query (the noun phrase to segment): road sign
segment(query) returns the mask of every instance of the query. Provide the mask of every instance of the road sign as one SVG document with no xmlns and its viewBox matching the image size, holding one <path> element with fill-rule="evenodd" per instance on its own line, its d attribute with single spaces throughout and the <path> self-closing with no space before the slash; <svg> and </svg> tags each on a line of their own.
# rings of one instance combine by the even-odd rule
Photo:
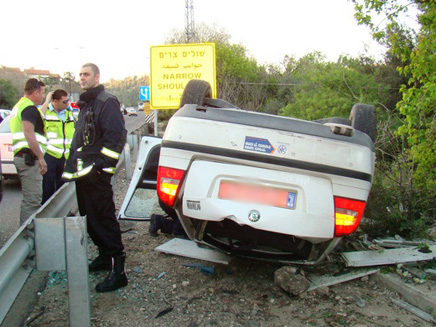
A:
<svg viewBox="0 0 436 327">
<path fill-rule="evenodd" d="M 201 43 L 199 44 L 181 44 L 158 46 L 154 46 L 150 47 L 150 90 L 152 94 L 150 104 L 150 109 L 175 109 L 179 108 L 180 99 L 182 95 L 185 85 L 192 79 L 199 79 L 204 80 L 210 83 L 212 90 L 212 98 L 216 98 L 216 66 L 215 43 Z"/>
<path fill-rule="evenodd" d="M 140 86 L 139 89 L 139 100 L 142 101 L 150 101 L 150 86 Z"/>
</svg>

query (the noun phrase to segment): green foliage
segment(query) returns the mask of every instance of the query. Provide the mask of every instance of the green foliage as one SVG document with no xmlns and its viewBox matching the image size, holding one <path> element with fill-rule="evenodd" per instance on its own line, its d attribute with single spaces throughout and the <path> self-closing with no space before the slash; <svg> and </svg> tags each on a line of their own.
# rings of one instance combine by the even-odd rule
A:
<svg viewBox="0 0 436 327">
<path fill-rule="evenodd" d="M 218 79 L 224 80 L 225 79 L 241 80 L 247 82 L 255 82 L 259 74 L 262 70 L 257 64 L 256 60 L 247 56 L 247 49 L 243 46 L 238 44 L 222 43 L 218 43 L 216 47 L 217 65 Z"/>
<path fill-rule="evenodd" d="M 105 88 L 112 93 L 119 99 L 120 103 L 124 104 L 127 107 L 137 107 L 139 99 L 139 86 L 149 85 L 149 77 L 146 75 L 143 76 L 138 76 L 128 77 L 122 80 L 115 80 L 111 79 L 109 82 L 105 83 Z"/>
<path fill-rule="evenodd" d="M 197 43 L 212 42 L 216 44 L 217 70 L 217 89 L 218 97 L 245 109 L 252 110 L 259 110 L 265 103 L 268 97 L 267 86 L 264 86 L 267 76 L 265 68 L 258 65 L 255 59 L 249 56 L 247 49 L 242 44 L 230 44 L 230 36 L 224 29 L 217 26 L 209 26 L 205 24 L 198 24 L 195 29 L 193 42 Z M 173 31 L 171 36 L 167 38 L 166 42 L 173 44 L 186 43 L 186 39 L 184 31 Z"/>
<path fill-rule="evenodd" d="M 242 45 L 226 43 L 217 43 L 216 47 L 217 59 L 217 71 L 218 93 L 219 97 L 240 107 L 249 110 L 258 110 L 266 101 L 268 93 L 265 81 L 267 75 L 265 67 L 258 65 L 255 59 L 248 56 L 247 49 Z"/>
<path fill-rule="evenodd" d="M 391 125 L 390 131 L 397 130 L 396 134 L 391 133 L 391 145 L 396 143 L 392 152 L 384 151 L 385 157 L 382 161 L 385 166 L 385 174 L 384 179 L 374 185 L 379 191 L 376 197 L 388 196 L 385 200 L 378 199 L 382 202 L 396 205 L 386 215 L 381 215 L 380 219 L 388 222 L 405 234 L 415 235 L 433 223 L 436 216 L 434 201 L 436 194 L 436 118 L 434 107 L 436 100 L 436 79 L 434 71 L 436 64 L 436 8 L 434 0 L 428 1 L 410 1 L 400 4 L 394 1 L 385 0 L 379 1 L 371 0 L 354 0 L 356 11 L 356 17 L 360 23 L 370 27 L 375 39 L 389 48 L 388 57 L 397 59 L 398 65 L 398 70 L 403 76 L 403 81 L 400 92 L 401 100 L 397 103 L 395 114 L 399 119 L 394 120 L 399 123 Z M 418 32 L 404 25 L 405 18 L 409 8 L 417 8 Z M 384 25 L 375 22 L 380 20 L 380 16 L 384 16 Z M 379 208 L 383 212 L 381 202 Z"/>
<path fill-rule="evenodd" d="M 10 81 L 6 80 L 0 79 L 0 108 L 4 108 L 9 109 L 14 105 L 17 100 L 18 96 L 18 90 L 14 87 Z"/>
<path fill-rule="evenodd" d="M 405 136 L 409 142 L 411 165 L 414 172 L 414 179 L 416 186 L 428 192 L 431 197 L 436 198 L 436 116 L 435 108 L 436 98 L 436 77 L 435 73 L 436 61 L 436 5 L 422 4 L 423 12 L 419 19 L 422 26 L 416 49 L 410 54 L 410 64 L 404 68 L 404 72 L 411 75 L 407 86 L 403 86 L 402 90 L 403 96 L 402 100 L 398 105 L 400 112 L 405 116 L 404 123 L 398 130 L 399 134 Z"/>
<path fill-rule="evenodd" d="M 386 90 L 381 84 L 377 82 L 374 72 L 374 62 L 364 64 L 357 59 L 342 57 L 336 63 L 324 61 L 325 59 L 320 53 L 311 53 L 296 61 L 289 62 L 286 69 L 291 72 L 292 82 L 292 90 L 293 98 L 290 102 L 281 112 L 282 115 L 311 120 L 334 116 L 348 118 L 352 106 L 356 103 L 364 103 L 376 105 L 379 100 L 387 97 Z"/>
</svg>

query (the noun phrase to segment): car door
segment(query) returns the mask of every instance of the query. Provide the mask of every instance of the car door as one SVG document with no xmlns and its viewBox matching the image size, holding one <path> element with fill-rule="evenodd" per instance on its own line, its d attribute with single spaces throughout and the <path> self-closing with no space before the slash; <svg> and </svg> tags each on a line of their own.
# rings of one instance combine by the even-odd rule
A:
<svg viewBox="0 0 436 327">
<path fill-rule="evenodd" d="M 162 139 L 159 137 L 145 136 L 141 138 L 136 164 L 130 184 L 118 215 L 118 219 L 127 220 L 149 220 L 152 213 L 161 213 L 162 211 L 159 205 L 156 189 L 157 177 L 157 172 L 159 161 L 161 143 Z"/>
</svg>

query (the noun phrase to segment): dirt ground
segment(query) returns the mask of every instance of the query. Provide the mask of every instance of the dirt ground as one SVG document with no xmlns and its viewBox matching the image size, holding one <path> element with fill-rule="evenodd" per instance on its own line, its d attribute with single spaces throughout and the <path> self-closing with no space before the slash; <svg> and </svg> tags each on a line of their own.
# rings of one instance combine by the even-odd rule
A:
<svg viewBox="0 0 436 327">
<path fill-rule="evenodd" d="M 393 299 L 401 296 L 382 287 L 371 276 L 291 297 L 274 284 L 274 272 L 283 265 L 239 258 L 235 258 L 228 266 L 165 254 L 154 251 L 155 247 L 168 241 L 171 237 L 163 235 L 154 238 L 148 235 L 148 222 L 133 223 L 133 228 L 123 234 L 123 240 L 126 247 L 129 285 L 114 292 L 101 294 L 94 291 L 94 286 L 106 276 L 102 273 L 91 273 L 89 277 L 91 293 L 91 319 L 93 327 L 186 326 L 270 326 L 434 326 L 391 303 Z M 24 326 L 41 327 L 61 327 L 68 326 L 68 297 L 66 272 L 51 272 L 46 290 L 40 294 L 38 303 Z M 115 179 L 116 203 L 119 209 L 128 185 L 124 172 L 120 172 Z M 338 271 L 340 265 L 329 262 L 314 268 L 304 268 L 307 277 L 313 274 L 331 274 Z M 199 267 L 186 267 L 195 263 L 215 268 L 214 274 L 204 274 Z M 90 243 L 90 256 L 95 255 L 95 247 Z"/>
</svg>

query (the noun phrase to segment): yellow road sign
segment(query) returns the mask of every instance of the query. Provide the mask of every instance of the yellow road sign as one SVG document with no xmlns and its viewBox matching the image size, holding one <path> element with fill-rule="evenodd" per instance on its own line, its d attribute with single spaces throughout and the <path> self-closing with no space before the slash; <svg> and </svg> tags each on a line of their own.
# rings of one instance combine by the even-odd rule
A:
<svg viewBox="0 0 436 327">
<path fill-rule="evenodd" d="M 202 43 L 198 44 L 182 44 L 155 46 L 150 47 L 150 86 L 151 90 L 150 109 L 175 109 L 179 108 L 180 99 L 182 95 L 185 85 L 192 79 L 201 79 L 209 82 L 212 89 L 212 98 L 216 98 L 216 66 L 215 43 Z"/>
</svg>

